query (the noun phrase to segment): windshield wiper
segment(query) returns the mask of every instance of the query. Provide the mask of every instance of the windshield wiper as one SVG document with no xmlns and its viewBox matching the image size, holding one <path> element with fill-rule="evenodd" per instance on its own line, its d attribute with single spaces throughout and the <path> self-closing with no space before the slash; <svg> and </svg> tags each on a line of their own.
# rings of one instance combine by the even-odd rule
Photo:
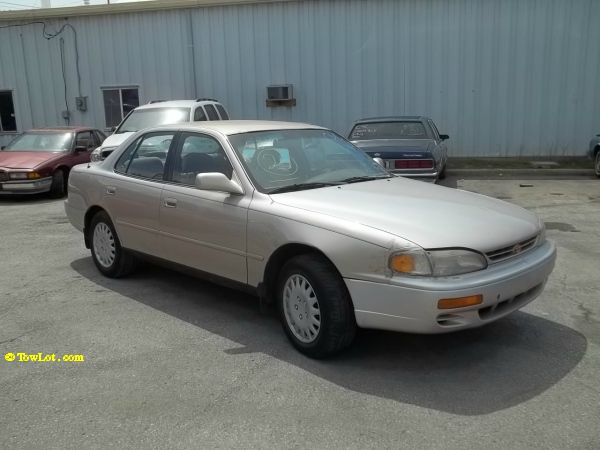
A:
<svg viewBox="0 0 600 450">
<path fill-rule="evenodd" d="M 357 176 L 351 177 L 341 180 L 340 179 L 340 183 L 353 183 L 365 181 L 370 181 L 380 179 L 384 179 L 391 178 L 391 176 L 385 175 L 383 176 Z"/>
<path fill-rule="evenodd" d="M 275 188 L 268 192 L 270 194 L 289 192 L 297 191 L 301 190 L 319 188 L 323 187 L 336 186 L 341 183 L 323 182 L 311 182 L 309 183 L 301 183 Z"/>
</svg>

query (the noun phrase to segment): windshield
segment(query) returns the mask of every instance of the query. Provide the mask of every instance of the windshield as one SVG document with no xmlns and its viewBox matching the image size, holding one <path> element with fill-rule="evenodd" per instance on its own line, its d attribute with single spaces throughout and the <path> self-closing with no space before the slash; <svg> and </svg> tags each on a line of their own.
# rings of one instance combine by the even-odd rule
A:
<svg viewBox="0 0 600 450">
<path fill-rule="evenodd" d="M 189 121 L 190 115 L 190 108 L 164 108 L 141 109 L 133 111 L 116 130 L 115 134 L 130 132 L 136 132 L 142 129 L 156 126 L 180 123 Z"/>
<path fill-rule="evenodd" d="M 3 151 L 38 151 L 61 152 L 68 151 L 71 149 L 72 137 L 72 133 L 40 133 L 37 132 L 33 133 L 25 133 L 15 138 Z"/>
<path fill-rule="evenodd" d="M 375 178 L 389 178 L 390 174 L 361 150 L 331 131 L 325 130 L 307 129 L 303 130 L 282 130 L 247 133 L 230 136 L 229 139 L 259 191 L 268 193 L 277 191 L 288 190 L 300 190 L 350 182 L 365 181 Z"/>
<path fill-rule="evenodd" d="M 381 122 L 357 124 L 353 129 L 350 136 L 350 140 L 355 141 L 361 140 L 382 139 L 428 139 L 427 133 L 423 123 L 414 121 L 396 121 L 394 122 Z"/>
</svg>

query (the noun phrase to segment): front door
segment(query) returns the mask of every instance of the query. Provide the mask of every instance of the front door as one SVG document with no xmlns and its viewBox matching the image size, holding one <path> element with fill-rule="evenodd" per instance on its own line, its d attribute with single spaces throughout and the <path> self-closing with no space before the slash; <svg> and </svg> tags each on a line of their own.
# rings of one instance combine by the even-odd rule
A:
<svg viewBox="0 0 600 450">
<path fill-rule="evenodd" d="M 167 178 L 162 192 L 160 210 L 160 227 L 164 245 L 164 258 L 212 274 L 244 283 L 247 283 L 246 249 L 246 223 L 250 195 L 234 195 L 223 192 L 200 190 L 195 187 L 196 174 L 203 173 L 220 172 L 231 178 L 234 174 L 229 160 L 219 141 L 213 137 L 205 134 L 186 132 L 180 135 L 171 161 L 172 169 Z"/>
</svg>

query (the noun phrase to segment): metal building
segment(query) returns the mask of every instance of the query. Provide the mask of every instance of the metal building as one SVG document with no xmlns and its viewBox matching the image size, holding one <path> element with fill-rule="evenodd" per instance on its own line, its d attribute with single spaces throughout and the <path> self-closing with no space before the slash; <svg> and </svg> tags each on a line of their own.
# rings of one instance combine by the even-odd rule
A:
<svg viewBox="0 0 600 450">
<path fill-rule="evenodd" d="M 0 13 L 0 144 L 6 143 L 14 132 L 40 126 L 65 124 L 67 113 L 70 123 L 109 127 L 132 107 L 150 100 L 213 97 L 221 101 L 235 118 L 267 118 L 302 121 L 325 125 L 345 135 L 354 119 L 368 116 L 406 114 L 431 115 L 441 132 L 451 134 L 450 151 L 453 156 L 512 155 L 582 155 L 591 136 L 600 131 L 600 0 L 277 0 L 166 0 L 134 3 Z M 292 85 L 293 101 L 267 106 L 267 85 Z"/>
</svg>

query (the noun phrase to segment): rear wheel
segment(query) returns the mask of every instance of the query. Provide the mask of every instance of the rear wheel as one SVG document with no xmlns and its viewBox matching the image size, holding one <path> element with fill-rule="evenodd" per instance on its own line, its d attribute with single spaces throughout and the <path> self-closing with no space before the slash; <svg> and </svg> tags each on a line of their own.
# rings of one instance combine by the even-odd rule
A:
<svg viewBox="0 0 600 450">
<path fill-rule="evenodd" d="M 278 289 L 278 302 L 280 317 L 285 333 L 296 348 L 309 357 L 322 358 L 340 351 L 352 343 L 356 330 L 355 317 L 350 297 L 342 278 L 334 267 L 324 258 L 317 255 L 307 254 L 294 257 L 285 264 L 279 276 Z"/>
<path fill-rule="evenodd" d="M 445 163 L 441 171 L 439 172 L 438 177 L 439 180 L 442 180 L 446 178 L 446 165 Z"/>
<path fill-rule="evenodd" d="M 50 196 L 53 198 L 60 198 L 64 196 L 66 192 L 66 181 L 67 177 L 65 171 L 61 169 L 57 169 L 52 176 L 52 182 L 50 190 Z"/>
<path fill-rule="evenodd" d="M 94 215 L 91 221 L 89 233 L 92 257 L 95 264 L 99 271 L 108 277 L 115 278 L 126 276 L 134 270 L 135 266 L 135 257 L 126 250 L 122 248 L 113 224 L 106 212 L 100 211 Z"/>
<path fill-rule="evenodd" d="M 600 148 L 596 150 L 595 158 L 595 162 L 594 167 L 595 173 L 598 178 L 600 178 Z"/>
</svg>

